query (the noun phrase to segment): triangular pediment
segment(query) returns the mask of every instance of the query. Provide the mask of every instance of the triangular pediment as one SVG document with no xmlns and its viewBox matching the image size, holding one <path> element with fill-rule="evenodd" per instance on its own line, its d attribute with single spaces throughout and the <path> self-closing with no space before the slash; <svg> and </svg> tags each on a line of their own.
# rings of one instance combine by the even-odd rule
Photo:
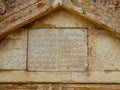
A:
<svg viewBox="0 0 120 90">
<path fill-rule="evenodd" d="M 102 22 L 98 23 L 97 18 L 94 21 L 92 17 L 88 19 L 86 14 L 84 17 L 84 13 L 78 10 L 73 10 L 72 6 L 68 8 L 68 6 L 60 3 L 62 2 L 56 2 L 53 4 L 54 8 L 44 8 L 42 13 L 37 9 L 32 9 L 37 11 L 32 11 L 35 13 L 30 14 L 26 13 L 26 17 L 24 13 L 24 18 L 19 19 L 10 23 L 8 21 L 8 27 L 4 27 L 4 29 L 1 29 L 1 34 L 0 38 L 3 38 L 7 34 L 13 31 L 16 31 L 9 35 L 0 42 L 0 69 L 3 70 L 0 74 L 3 78 L 0 78 L 0 82 L 9 83 L 13 82 L 22 83 L 20 82 L 27 83 L 37 83 L 35 82 L 42 83 L 47 83 L 51 82 L 58 83 L 58 82 L 63 83 L 94 83 L 92 82 L 99 83 L 120 83 L 120 79 L 116 77 L 120 75 L 120 67 L 118 62 L 120 62 L 120 44 L 119 40 L 114 37 L 109 33 L 104 30 L 108 30 L 113 33 L 112 28 L 107 26 L 107 24 L 103 24 Z M 111 78 L 109 80 L 104 78 Z M 65 77 L 62 80 L 61 77 Z M 97 77 L 98 78 L 92 78 Z M 81 8 L 76 8 L 79 9 Z"/>
<path fill-rule="evenodd" d="M 96 26 L 97 27 L 94 23 L 92 23 L 84 18 L 79 16 L 79 15 L 69 12 L 63 9 L 58 9 L 54 11 L 49 14 L 44 16 L 44 17 L 36 19 L 36 20 L 29 24 L 23 27 L 26 28 L 30 28 L 34 29 L 43 28 L 86 28 L 90 27 L 91 28 Z M 100 28 L 99 25 L 98 27 Z"/>
<path fill-rule="evenodd" d="M 114 15 L 111 15 L 109 14 L 105 11 L 101 9 L 95 4 L 90 3 L 85 0 L 56 0 L 52 1 L 48 0 L 44 0 L 40 1 L 37 1 L 33 3 L 27 5 L 22 8 L 12 11 L 14 12 L 9 13 L 6 15 L 2 16 L 2 18 L 0 20 L 1 21 L 0 26 L 1 31 L 0 32 L 0 39 L 1 39 L 7 34 L 25 25 L 34 21 L 34 20 L 44 16 L 53 11 L 59 8 L 61 8 L 70 12 L 75 13 L 89 21 L 93 22 L 98 25 L 102 27 L 111 32 L 118 37 L 119 37 L 120 29 L 120 22 L 119 18 L 114 17 Z"/>
</svg>

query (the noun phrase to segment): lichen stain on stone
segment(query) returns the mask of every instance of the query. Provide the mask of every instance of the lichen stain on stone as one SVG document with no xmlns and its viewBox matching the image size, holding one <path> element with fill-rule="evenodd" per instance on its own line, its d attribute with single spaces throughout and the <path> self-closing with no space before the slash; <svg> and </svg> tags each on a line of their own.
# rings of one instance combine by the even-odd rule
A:
<svg viewBox="0 0 120 90">
<path fill-rule="evenodd" d="M 29 0 L 6 0 L 5 3 L 6 7 L 6 11 L 8 11 L 17 7 L 19 7 L 25 4 L 25 3 L 31 1 Z"/>
<path fill-rule="evenodd" d="M 96 0 L 92 0 L 95 2 L 96 2 Z"/>
</svg>

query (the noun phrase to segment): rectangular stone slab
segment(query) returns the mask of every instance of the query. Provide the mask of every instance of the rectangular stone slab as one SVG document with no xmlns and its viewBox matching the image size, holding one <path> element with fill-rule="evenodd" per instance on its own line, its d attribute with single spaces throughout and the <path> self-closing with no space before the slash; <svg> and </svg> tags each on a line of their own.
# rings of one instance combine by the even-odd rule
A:
<svg viewBox="0 0 120 90">
<path fill-rule="evenodd" d="M 108 32 L 104 30 L 88 30 L 88 34 L 89 46 L 89 69 L 92 70 L 120 70 L 120 40 L 118 39 Z"/>
<path fill-rule="evenodd" d="M 36 30 L 30 30 L 29 33 L 29 44 L 28 49 L 29 47 L 28 56 L 28 68 L 29 70 L 42 71 L 56 71 L 57 69 L 57 56 L 58 58 L 57 53 L 58 55 L 57 48 L 57 36 L 58 38 L 57 33 L 59 31 L 55 30 L 50 29 L 52 30 L 46 29 L 48 30 L 44 29 L 40 29 Z"/>
<path fill-rule="evenodd" d="M 46 84 L 21 84 L 23 85 L 19 84 L 1 84 L 0 86 L 0 90 L 50 90 L 50 85 Z"/>
<path fill-rule="evenodd" d="M 26 69 L 26 64 L 27 48 L 27 30 L 21 29 L 21 30 L 13 32 L 13 33 L 9 35 L 0 42 L 0 69 L 4 70 L 5 69 Z"/>
<path fill-rule="evenodd" d="M 29 29 L 29 34 L 28 57 L 28 70 L 37 71 L 81 71 L 85 70 L 87 65 L 86 66 L 87 56 L 87 34 L 86 30 L 74 29 L 31 29 L 30 31 Z"/>
<path fill-rule="evenodd" d="M 59 67 L 59 71 L 81 71 L 85 70 L 87 62 L 86 63 L 87 59 L 87 35 L 86 30 L 72 29 L 66 29 L 62 30 L 59 30 L 58 43 L 58 52 L 59 56 L 58 58 L 59 62 L 58 67 Z"/>
<path fill-rule="evenodd" d="M 19 85 L 11 84 L 1 84 L 0 86 L 0 90 L 120 90 L 120 85 L 110 84 L 25 84 L 27 85 L 23 84 L 25 85 L 17 84 Z"/>
<path fill-rule="evenodd" d="M 15 83 L 51 83 L 49 82 L 56 83 L 77 83 L 75 84 L 84 83 L 104 83 L 108 84 L 113 83 L 119 84 L 120 82 L 120 72 L 118 71 L 97 71 L 81 72 L 36 72 L 20 71 L 3 71 L 1 72 L 0 73 L 0 77 L 3 77 L 1 78 L 0 79 L 0 83 L 12 83 L 10 82 Z"/>
</svg>

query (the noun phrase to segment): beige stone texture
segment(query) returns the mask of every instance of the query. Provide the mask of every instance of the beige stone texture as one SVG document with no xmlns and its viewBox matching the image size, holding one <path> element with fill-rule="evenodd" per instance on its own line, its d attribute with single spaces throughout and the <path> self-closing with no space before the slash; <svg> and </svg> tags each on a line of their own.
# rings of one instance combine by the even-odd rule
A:
<svg viewBox="0 0 120 90">
<path fill-rule="evenodd" d="M 57 82 L 55 83 L 60 82 L 58 83 L 63 82 L 69 83 L 71 80 L 71 73 L 69 72 L 34 72 L 20 71 L 1 71 L 0 73 L 0 77 L 3 77 L 1 78 L 0 79 L 0 83 L 10 83 L 8 82 L 17 83 L 47 83 L 52 82 L 50 83 L 54 82 L 53 83 Z"/>
<path fill-rule="evenodd" d="M 28 49 L 29 47 L 28 58 L 28 70 L 37 71 L 81 71 L 85 70 L 87 66 L 86 61 L 87 63 L 87 32 L 86 30 L 76 29 L 40 29 L 31 29 L 33 30 L 29 30 L 29 44 Z"/>
<path fill-rule="evenodd" d="M 17 85 L 13 84 L 1 84 L 0 86 L 0 90 L 50 90 L 51 86 L 48 84 L 26 84 L 22 85 L 18 84 Z"/>
<path fill-rule="evenodd" d="M 111 32 L 118 37 L 120 37 L 120 19 L 116 17 L 108 12 L 104 10 L 95 4 L 86 0 L 32 0 L 23 6 L 1 16 L 0 17 L 0 78 L 0 90 L 89 90 L 87 89 L 94 90 L 108 90 L 112 89 L 115 90 L 120 89 L 120 74 L 120 40 L 116 38 L 108 32 Z M 5 35 L 23 26 L 29 30 L 20 29 L 19 30 L 9 35 L 3 39 Z M 103 83 L 103 84 L 94 86 L 96 84 L 83 86 L 79 85 L 81 83 Z M 50 83 L 50 85 L 43 85 L 39 83 Z M 14 85 L 9 85 L 6 83 L 12 83 Z M 66 83 L 66 85 L 60 84 L 56 83 Z M 2 82 L 7 84 L 5 85 L 1 85 Z M 72 85 L 67 85 L 67 83 L 71 83 Z M 24 85 L 28 83 L 32 85 Z M 103 28 L 106 30 L 101 30 Z M 35 83 L 38 85 L 33 85 Z M 104 84 L 108 86 L 102 85 Z M 48 15 L 46 14 L 51 13 Z M 72 83 L 76 84 L 74 85 Z"/>
<path fill-rule="evenodd" d="M 114 83 L 119 84 L 120 82 L 120 72 L 118 71 L 97 71 L 81 72 L 35 72 L 19 71 L 1 71 L 0 74 L 0 83 L 12 83 L 10 82 L 15 83 L 77 83 L 75 84 L 82 83 L 107 83 L 105 84 L 110 83 Z"/>
<path fill-rule="evenodd" d="M 77 13 L 78 14 L 81 16 L 83 16 L 83 18 L 85 18 L 95 23 L 100 26 L 105 28 L 107 30 L 113 33 L 118 37 L 120 37 L 120 19 L 115 17 L 115 16 L 107 11 L 103 10 L 100 6 L 99 8 L 99 5 L 92 3 L 89 2 L 85 0 L 63 0 L 63 6 L 66 10 Z"/>
<path fill-rule="evenodd" d="M 120 85 L 115 85 L 111 84 L 107 85 L 97 84 L 59 84 L 61 85 L 56 85 L 61 89 L 56 89 L 59 90 L 119 90 L 120 89 Z"/>
<path fill-rule="evenodd" d="M 120 72 L 118 71 L 89 71 L 87 72 L 72 72 L 72 76 L 71 74 L 72 78 L 72 83 L 120 83 Z"/>
<path fill-rule="evenodd" d="M 86 85 L 82 84 L 27 84 L 23 85 L 17 84 L 19 85 L 11 84 L 1 84 L 0 86 L 0 90 L 119 90 L 120 89 L 120 85 L 108 84 L 110 85 L 95 84 L 84 84 Z"/>
<path fill-rule="evenodd" d="M 88 30 L 89 33 L 88 34 L 89 50 L 89 69 L 92 70 L 120 70 L 120 40 L 119 40 L 113 36 L 108 32 L 104 30 Z"/>
<path fill-rule="evenodd" d="M 26 69 L 26 62 L 27 46 L 27 30 L 22 29 L 18 31 L 16 31 L 13 33 L 9 35 L 0 42 L 0 69 L 4 70 L 5 69 Z"/>
<path fill-rule="evenodd" d="M 57 71 L 57 63 L 58 65 L 57 56 L 58 58 L 57 52 L 58 54 L 57 50 L 57 46 L 58 42 L 57 44 L 58 37 L 57 39 L 58 35 L 57 36 L 58 32 L 57 30 L 49 29 L 32 29 L 34 30 L 29 30 L 29 44 L 28 49 L 29 47 L 28 56 L 28 68 L 29 70 L 40 71 Z"/>
<path fill-rule="evenodd" d="M 5 3 L 4 5 L 3 0 L 0 0 L 0 15 L 4 14 L 5 12 Z"/>
<path fill-rule="evenodd" d="M 58 43 L 58 49 L 59 53 L 58 51 L 59 56 L 58 61 L 59 59 L 59 63 L 58 67 L 60 71 L 84 71 L 87 67 L 87 30 L 83 29 L 85 30 L 77 29 L 62 29 L 64 30 L 59 30 Z"/>
<path fill-rule="evenodd" d="M 39 0 L 41 1 L 37 0 L 31 0 L 29 1 L 31 2 L 27 3 L 21 7 L 19 7 L 8 13 L 0 17 L 0 39 L 1 39 L 8 33 L 18 29 L 23 26 L 33 21 L 38 18 L 43 16 L 47 14 L 52 10 L 53 10 L 52 5 L 52 4 L 54 0 Z"/>
<path fill-rule="evenodd" d="M 65 27 L 63 28 L 70 27 L 70 28 L 73 27 L 88 28 L 90 28 L 94 26 L 93 24 L 92 24 L 88 21 L 87 21 L 78 15 L 73 13 L 68 12 L 68 11 L 63 10 L 59 9 L 61 10 L 56 10 L 56 11 L 51 13 L 48 15 L 36 20 L 30 24 L 25 27 L 31 28 L 35 28 L 33 29 L 37 28 L 38 30 L 38 28 L 51 27 L 62 27 L 60 28 Z"/>
<path fill-rule="evenodd" d="M 27 24 L 28 24 L 37 19 L 44 16 L 49 13 L 55 10 L 60 8 L 64 9 L 73 13 L 76 13 L 84 18 L 93 22 L 103 27 L 107 30 L 114 33 L 117 37 L 120 37 L 120 19 L 116 17 L 112 14 L 100 8 L 99 5 L 92 3 L 89 2 L 85 0 L 30 0 L 30 2 L 10 12 L 3 15 L 0 15 L 0 39 L 2 39 L 6 34 L 15 30 Z"/>
</svg>

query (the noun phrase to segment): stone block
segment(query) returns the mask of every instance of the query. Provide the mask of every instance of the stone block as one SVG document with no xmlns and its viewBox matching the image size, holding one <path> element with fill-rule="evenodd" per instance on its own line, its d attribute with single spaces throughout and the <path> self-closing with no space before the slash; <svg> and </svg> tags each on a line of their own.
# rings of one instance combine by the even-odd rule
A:
<svg viewBox="0 0 120 90">
<path fill-rule="evenodd" d="M 1 84 L 0 86 L 0 90 L 49 90 L 50 89 L 50 85 L 46 84 L 23 84 L 25 85 L 21 84 L 23 85 L 17 84 L 18 85 L 14 84 Z"/>
<path fill-rule="evenodd" d="M 1 78 L 0 79 L 0 83 L 12 83 L 10 82 L 15 83 L 51 83 L 49 82 L 56 83 L 77 83 L 75 84 L 82 83 L 117 83 L 115 84 L 120 83 L 120 72 L 118 71 L 92 71 L 86 72 L 88 71 L 84 72 L 36 72 L 20 71 L 1 71 L 0 73 L 0 77 L 3 77 Z"/>
<path fill-rule="evenodd" d="M 72 83 L 119 83 L 120 79 L 119 74 L 120 76 L 120 72 L 118 71 L 90 71 L 88 72 L 72 72 Z"/>
<path fill-rule="evenodd" d="M 31 83 L 29 82 L 34 83 L 44 83 L 42 82 L 47 83 L 51 82 L 55 83 L 58 82 L 56 83 L 60 82 L 59 83 L 63 82 L 67 82 L 67 83 L 71 81 L 71 73 L 69 72 L 34 72 L 20 71 L 4 71 L 0 73 L 0 77 L 3 77 L 1 78 L 0 79 L 0 83 L 11 83 L 9 82 L 16 83 L 21 83 L 19 82 L 24 83 Z"/>
<path fill-rule="evenodd" d="M 26 69 L 26 63 L 27 47 L 27 32 L 26 30 L 22 30 L 21 28 L 21 30 L 13 32 L 13 33 L 9 35 L 0 42 L 0 69 Z"/>
<path fill-rule="evenodd" d="M 89 32 L 88 36 L 89 42 L 89 69 L 92 70 L 120 70 L 120 40 L 119 40 L 112 35 L 108 32 L 104 30 L 91 30 L 87 31 Z"/>
<path fill-rule="evenodd" d="M 108 84 L 110 85 L 102 84 L 63 84 L 59 86 L 61 88 L 57 90 L 119 90 L 120 89 L 120 85 Z"/>
<path fill-rule="evenodd" d="M 87 32 L 86 30 L 74 29 L 67 29 L 63 30 L 59 30 L 58 43 L 59 56 L 58 58 L 59 62 L 58 66 L 60 71 L 84 71 L 86 69 L 87 65 Z"/>
</svg>

